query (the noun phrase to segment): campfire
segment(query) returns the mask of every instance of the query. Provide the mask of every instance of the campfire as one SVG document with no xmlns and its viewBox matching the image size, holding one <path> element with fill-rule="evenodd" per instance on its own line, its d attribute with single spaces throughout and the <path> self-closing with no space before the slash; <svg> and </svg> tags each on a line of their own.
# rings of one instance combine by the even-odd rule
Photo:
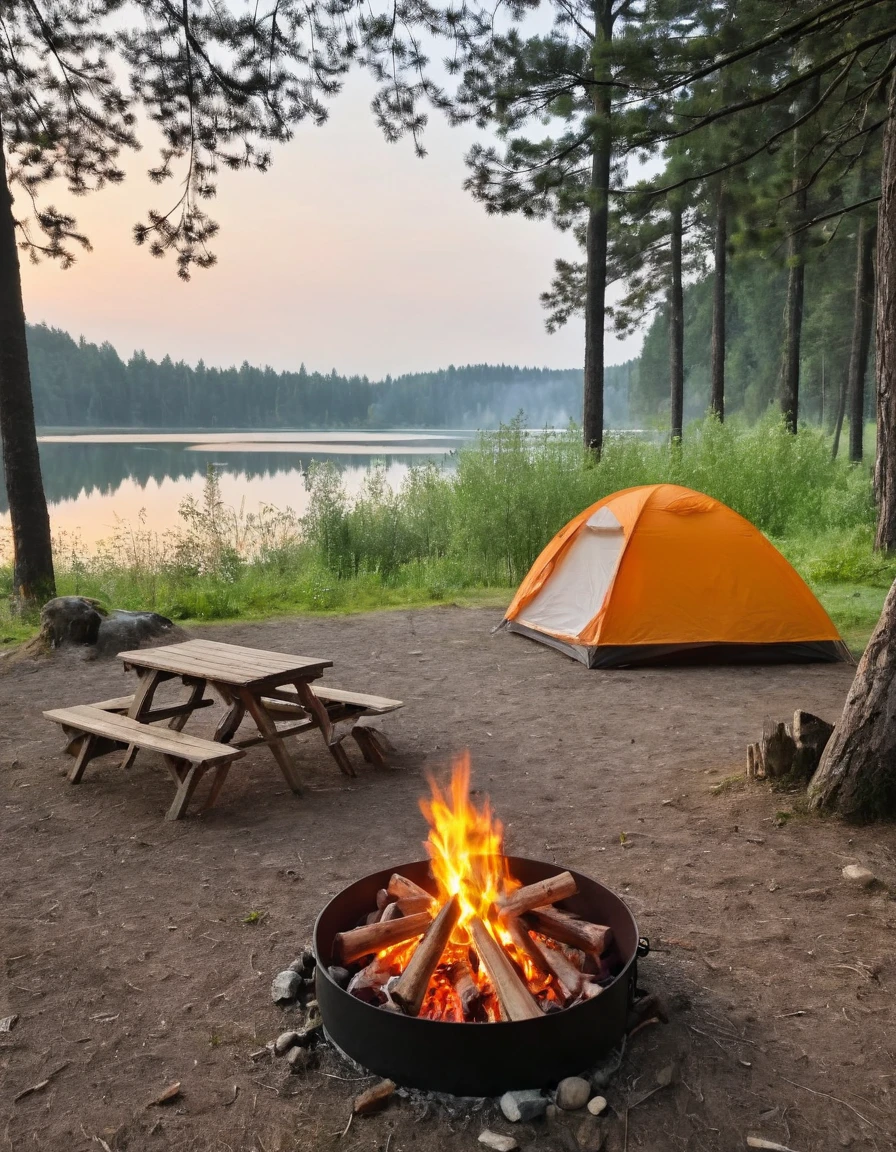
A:
<svg viewBox="0 0 896 1152">
<path fill-rule="evenodd" d="M 396 871 L 376 894 L 376 905 L 358 926 L 335 934 L 332 958 L 344 971 L 349 995 L 394 1014 L 452 1023 L 484 1023 L 528 1020 L 559 1012 L 599 996 L 626 967 L 611 930 L 559 905 L 580 892 L 576 878 L 568 870 L 525 885 L 513 875 L 503 848 L 503 827 L 493 814 L 487 797 L 479 808 L 470 796 L 470 761 L 466 754 L 455 763 L 447 790 L 431 779 L 432 796 L 420 803 L 430 829 L 426 843 L 432 891 Z"/>
</svg>

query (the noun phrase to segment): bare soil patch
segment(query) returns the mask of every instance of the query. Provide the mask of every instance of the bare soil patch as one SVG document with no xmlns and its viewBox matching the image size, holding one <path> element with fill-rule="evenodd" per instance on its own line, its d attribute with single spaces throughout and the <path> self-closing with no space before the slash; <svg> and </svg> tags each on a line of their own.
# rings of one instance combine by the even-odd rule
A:
<svg viewBox="0 0 896 1152">
<path fill-rule="evenodd" d="M 173 824 L 163 822 L 172 787 L 161 765 L 145 753 L 127 775 L 110 758 L 90 766 L 80 787 L 68 786 L 58 730 L 42 719 L 40 709 L 118 696 L 129 686 L 117 662 L 85 663 L 74 655 L 17 664 L 0 675 L 0 1016 L 19 1014 L 15 1030 L 0 1034 L 0 1150 L 285 1152 L 292 1150 L 472 1152 L 486 1117 L 499 1132 L 512 1127 L 486 1110 L 470 1117 L 405 1099 L 345 1130 L 353 1096 L 368 1084 L 333 1058 L 305 1076 L 289 1076 L 284 1062 L 248 1057 L 290 1024 L 292 1014 L 270 1003 L 270 978 L 297 955 L 322 904 L 346 883 L 372 870 L 420 856 L 425 827 L 417 808 L 426 768 L 440 768 L 464 745 L 472 750 L 475 786 L 489 793 L 506 827 L 508 851 L 561 862 L 610 884 L 629 902 L 654 951 L 641 965 L 641 984 L 672 1000 L 672 1021 L 636 1034 L 607 1096 L 606 1149 L 617 1152 L 627 1149 L 741 1149 L 749 1132 L 803 1152 L 896 1147 L 895 905 L 885 888 L 858 890 L 840 876 L 844 864 L 863 863 L 896 893 L 896 828 L 856 829 L 803 817 L 781 818 L 793 799 L 756 788 L 713 794 L 712 787 L 739 771 L 766 715 L 783 719 L 798 706 L 834 720 L 841 709 L 854 670 L 841 666 L 593 672 L 523 637 L 489 633 L 501 614 L 490 609 L 445 608 L 332 619 L 296 619 L 201 629 L 208 638 L 335 659 L 327 682 L 406 700 L 406 708 L 382 724 L 402 753 L 400 768 L 344 778 L 316 739 L 293 744 L 310 790 L 302 801 L 291 796 L 265 748 L 235 765 L 214 811 Z M 579 1117 L 517 1126 L 519 1144 L 544 1152 L 575 1149 Z M 162 1107 L 148 1104 L 172 1081 L 181 1081 L 181 1096 Z M 217 716 L 212 708 L 194 717 L 187 731 L 208 733 Z M 637 1104 L 671 1062 L 674 1082 Z M 45 1088 L 15 1102 L 13 1097 L 63 1066 Z"/>
</svg>

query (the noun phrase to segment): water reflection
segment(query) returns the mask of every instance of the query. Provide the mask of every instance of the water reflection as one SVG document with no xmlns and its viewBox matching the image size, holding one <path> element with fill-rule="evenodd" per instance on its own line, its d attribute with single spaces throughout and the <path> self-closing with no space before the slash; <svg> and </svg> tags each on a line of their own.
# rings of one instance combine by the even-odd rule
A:
<svg viewBox="0 0 896 1152">
<path fill-rule="evenodd" d="M 208 464 L 215 463 L 221 474 L 222 496 L 227 503 L 251 511 L 263 503 L 303 513 L 308 501 L 303 476 L 314 460 L 334 460 L 342 471 L 347 489 L 357 493 L 370 466 L 383 464 L 391 484 L 398 484 L 410 465 L 429 458 L 439 460 L 458 447 L 471 434 L 419 433 L 314 433 L 133 434 L 64 434 L 41 436 L 40 449 L 44 483 L 54 532 L 76 533 L 89 548 L 111 533 L 121 521 L 136 522 L 143 512 L 147 527 L 162 532 L 178 523 L 178 506 L 187 494 L 199 495 Z M 4 488 L 0 484 L 0 526 L 8 523 L 8 507 Z"/>
</svg>

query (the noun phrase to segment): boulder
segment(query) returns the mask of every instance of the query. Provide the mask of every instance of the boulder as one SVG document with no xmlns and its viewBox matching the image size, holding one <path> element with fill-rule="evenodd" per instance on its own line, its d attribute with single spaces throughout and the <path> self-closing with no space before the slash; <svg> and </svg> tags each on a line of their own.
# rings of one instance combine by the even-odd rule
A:
<svg viewBox="0 0 896 1152">
<path fill-rule="evenodd" d="M 100 627 L 107 613 L 97 600 L 79 596 L 62 596 L 48 601 L 40 611 L 40 641 L 47 647 L 54 649 L 67 644 L 84 645 L 96 645 Z"/>
<path fill-rule="evenodd" d="M 135 649 L 155 642 L 174 643 L 184 634 L 170 619 L 151 611 L 137 611 L 115 610 L 101 620 L 95 641 L 96 654 L 99 658 L 116 656 L 119 652 Z"/>
</svg>

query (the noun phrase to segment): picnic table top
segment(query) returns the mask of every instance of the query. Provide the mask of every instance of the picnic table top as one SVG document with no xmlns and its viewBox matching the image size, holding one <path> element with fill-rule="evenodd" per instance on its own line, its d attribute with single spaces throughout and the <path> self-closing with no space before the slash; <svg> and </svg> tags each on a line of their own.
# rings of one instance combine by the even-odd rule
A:
<svg viewBox="0 0 896 1152">
<path fill-rule="evenodd" d="M 191 640 L 179 643 L 118 653 L 118 657 L 128 666 L 170 672 L 176 675 L 206 680 L 222 684 L 245 687 L 264 682 L 289 682 L 295 679 L 311 680 L 320 676 L 325 668 L 332 666 L 333 661 L 319 658 L 273 652 L 206 640 Z"/>
</svg>

